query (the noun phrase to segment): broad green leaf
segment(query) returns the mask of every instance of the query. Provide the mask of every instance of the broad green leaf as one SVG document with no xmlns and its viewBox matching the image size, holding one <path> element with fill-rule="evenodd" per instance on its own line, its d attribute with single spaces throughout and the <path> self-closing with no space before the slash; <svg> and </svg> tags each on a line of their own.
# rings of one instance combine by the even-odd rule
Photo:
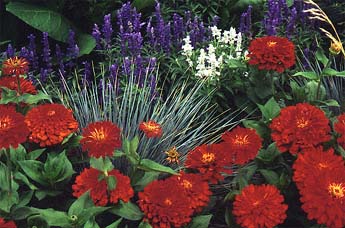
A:
<svg viewBox="0 0 345 228">
<path fill-rule="evenodd" d="M 57 211 L 53 209 L 49 208 L 44 209 L 40 209 L 31 207 L 32 208 L 30 208 L 33 213 L 41 215 L 47 222 L 49 226 L 69 227 L 70 227 L 70 221 L 69 217 L 66 213 L 61 211 Z"/>
<path fill-rule="evenodd" d="M 46 179 L 45 178 L 42 174 L 44 164 L 39 161 L 33 160 L 27 160 L 25 161 L 19 161 L 18 163 L 22 169 L 28 177 L 44 186 L 45 186 L 48 184 Z"/>
<path fill-rule="evenodd" d="M 84 227 L 85 228 L 100 228 L 96 221 L 93 219 L 88 220 L 85 224 Z"/>
<path fill-rule="evenodd" d="M 319 79 L 319 77 L 315 72 L 311 71 L 307 72 L 298 72 L 291 76 L 301 76 L 308 79 L 315 80 Z"/>
<path fill-rule="evenodd" d="M 315 54 L 317 60 L 322 63 L 324 67 L 326 67 L 328 63 L 329 59 L 327 57 L 324 53 L 324 51 L 320 48 L 319 47 Z"/>
<path fill-rule="evenodd" d="M 142 159 L 138 167 L 139 168 L 148 171 L 154 171 L 166 173 L 172 174 L 176 174 L 178 173 L 169 167 L 165 166 L 164 166 L 154 161 L 147 159 Z"/>
<path fill-rule="evenodd" d="M 25 219 L 31 215 L 33 213 L 30 207 L 17 207 L 11 211 L 12 216 L 14 220 L 20 220 Z"/>
<path fill-rule="evenodd" d="M 192 228 L 208 228 L 210 221 L 212 217 L 212 215 L 201 215 L 194 217 L 191 222 L 189 226 L 187 227 Z"/>
<path fill-rule="evenodd" d="M 121 218 L 117 220 L 113 223 L 107 226 L 106 228 L 117 228 L 122 221 L 124 219 Z"/>
<path fill-rule="evenodd" d="M 107 187 L 108 190 L 111 191 L 115 189 L 117 184 L 117 180 L 115 176 L 108 176 L 104 179 L 106 179 Z"/>
<path fill-rule="evenodd" d="M 258 134 L 259 134 L 261 138 L 267 139 L 270 138 L 270 130 L 267 126 L 263 121 L 250 120 L 246 120 L 242 122 L 246 128 L 251 128 L 255 129 Z"/>
<path fill-rule="evenodd" d="M 327 68 L 323 70 L 323 74 L 330 76 L 334 76 L 345 77 L 345 71 L 340 71 L 340 72 L 334 69 L 330 68 Z"/>
<path fill-rule="evenodd" d="M 76 36 L 78 46 L 80 51 L 79 55 L 83 55 L 91 53 L 94 48 L 95 48 L 96 44 L 96 42 L 94 38 L 90 35 L 81 33 L 77 33 Z"/>
<path fill-rule="evenodd" d="M 132 187 L 137 191 L 142 191 L 146 185 L 155 180 L 159 178 L 158 177 L 160 173 L 156 172 L 145 171 L 143 176 L 142 176 L 137 180 L 135 181 L 132 177 L 131 179 L 133 182 Z"/>
<path fill-rule="evenodd" d="M 271 170 L 263 169 L 259 169 L 261 170 L 258 170 L 264 177 L 266 181 L 270 184 L 275 185 L 277 186 L 279 183 L 279 177 L 277 173 Z"/>
<path fill-rule="evenodd" d="M 54 197 L 62 193 L 61 191 L 49 190 L 36 190 L 35 192 L 35 196 L 38 200 L 42 200 L 43 199 L 47 196 L 50 196 Z"/>
<path fill-rule="evenodd" d="M 10 193 L 9 195 L 9 191 L 0 191 L 0 210 L 5 212 L 9 213 L 12 207 L 13 206 L 19 203 L 19 196 L 17 191 L 12 191 L 11 195 Z"/>
<path fill-rule="evenodd" d="M 90 207 L 93 207 L 94 205 L 93 201 L 90 198 L 89 191 L 87 191 L 79 197 L 78 198 L 78 199 L 73 202 L 73 203 L 70 207 L 68 211 L 68 214 L 69 216 L 76 215 L 79 217 L 79 215 L 81 211 L 81 209 L 86 209 Z"/>
<path fill-rule="evenodd" d="M 71 163 L 65 154 L 65 152 L 61 152 L 63 153 L 57 154 L 49 153 L 48 156 L 47 160 L 44 165 L 44 168 L 43 173 L 46 179 L 49 180 L 50 184 L 52 184 L 69 179 L 75 173 L 74 171 Z"/>
<path fill-rule="evenodd" d="M 36 104 L 42 101 L 47 100 L 52 103 L 53 102 L 51 96 L 41 91 L 38 91 L 38 93 L 34 95 L 32 94 L 28 94 L 26 93 L 20 96 L 19 99 L 20 102 L 23 102 L 27 104 Z"/>
<path fill-rule="evenodd" d="M 340 107 L 339 103 L 337 103 L 339 102 L 333 99 L 328 99 L 330 100 L 319 101 L 320 103 L 326 105 L 330 107 Z"/>
<path fill-rule="evenodd" d="M 280 111 L 280 107 L 278 103 L 277 103 L 273 97 L 267 101 L 265 105 L 262 105 L 258 104 L 258 106 L 260 110 L 261 111 L 263 116 L 266 120 L 270 121 L 274 118 L 279 115 Z"/>
<path fill-rule="evenodd" d="M 265 163 L 269 163 L 273 162 L 275 158 L 281 154 L 275 144 L 276 143 L 273 143 L 269 145 L 267 149 L 261 149 L 259 152 L 258 156 L 256 158 L 264 162 Z"/>
<path fill-rule="evenodd" d="M 20 172 L 19 173 L 18 171 L 14 173 L 14 179 L 20 181 L 21 181 L 28 186 L 31 190 L 35 190 L 38 189 L 36 186 L 31 183 L 25 175 Z"/>
<path fill-rule="evenodd" d="M 34 160 L 38 158 L 46 149 L 47 148 L 42 148 L 44 149 L 38 149 L 27 153 L 27 159 L 30 160 Z"/>
<path fill-rule="evenodd" d="M 139 225 L 138 228 L 152 228 L 152 226 L 148 223 L 146 221 L 142 221 Z"/>
<path fill-rule="evenodd" d="M 135 221 L 138 220 L 142 219 L 143 215 L 143 214 L 137 205 L 134 204 L 130 202 L 126 203 L 124 203 L 121 199 L 117 205 L 116 205 L 111 209 L 108 211 L 110 212 L 126 219 Z"/>
<path fill-rule="evenodd" d="M 114 167 L 111 161 L 108 157 L 103 158 L 103 157 L 96 158 L 92 157 L 90 160 L 90 163 L 91 167 L 96 169 L 102 172 L 109 171 L 113 169 Z"/>
</svg>

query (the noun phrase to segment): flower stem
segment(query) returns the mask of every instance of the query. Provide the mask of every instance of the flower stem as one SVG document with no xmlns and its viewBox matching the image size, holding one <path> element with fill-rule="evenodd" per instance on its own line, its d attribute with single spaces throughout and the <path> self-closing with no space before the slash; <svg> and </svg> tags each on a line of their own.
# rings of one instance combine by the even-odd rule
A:
<svg viewBox="0 0 345 228">
<path fill-rule="evenodd" d="M 12 166 L 10 153 L 10 149 L 9 149 L 5 150 L 5 151 L 7 162 L 7 175 L 9 187 L 9 195 L 13 194 L 12 193 Z"/>
</svg>

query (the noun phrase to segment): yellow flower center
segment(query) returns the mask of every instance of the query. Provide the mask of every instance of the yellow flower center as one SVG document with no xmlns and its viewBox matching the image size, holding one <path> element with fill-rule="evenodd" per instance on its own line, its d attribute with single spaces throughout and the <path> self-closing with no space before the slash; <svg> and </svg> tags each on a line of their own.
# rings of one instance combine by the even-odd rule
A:
<svg viewBox="0 0 345 228">
<path fill-rule="evenodd" d="M 202 162 L 205 163 L 210 163 L 214 161 L 215 159 L 215 154 L 213 153 L 204 153 L 202 156 Z"/>
<path fill-rule="evenodd" d="M 319 163 L 318 166 L 320 170 L 328 167 L 328 164 L 326 163 Z"/>
<path fill-rule="evenodd" d="M 47 115 L 50 116 L 56 115 L 54 114 L 57 113 L 53 110 L 49 111 L 48 111 Z"/>
<path fill-rule="evenodd" d="M 185 189 L 189 189 L 192 188 L 193 184 L 192 186 L 192 183 L 186 180 L 184 180 L 183 179 L 182 184 Z"/>
<path fill-rule="evenodd" d="M 336 198 L 343 198 L 345 195 L 345 187 L 341 184 L 343 183 L 332 183 L 328 186 L 328 190 L 331 195 Z"/>
<path fill-rule="evenodd" d="M 172 205 L 172 201 L 168 198 L 166 198 L 164 202 L 165 204 L 169 206 Z"/>
<path fill-rule="evenodd" d="M 0 130 L 5 130 L 9 129 L 11 120 L 9 117 L 10 116 L 8 116 L 4 117 L 4 118 L 0 120 Z"/>
<path fill-rule="evenodd" d="M 297 127 L 300 128 L 304 128 L 309 125 L 309 121 L 304 119 L 305 118 L 299 118 L 301 119 L 297 119 Z"/>
<path fill-rule="evenodd" d="M 242 136 L 236 135 L 235 137 L 234 144 L 242 146 L 244 145 L 248 145 L 249 143 L 248 139 L 248 135 Z"/>
<path fill-rule="evenodd" d="M 175 146 L 173 147 L 164 153 L 168 155 L 167 156 L 166 160 L 170 163 L 175 163 L 173 162 L 179 163 L 179 157 L 180 155 L 177 150 Z"/>
<path fill-rule="evenodd" d="M 268 43 L 267 41 L 267 45 L 268 47 L 272 47 L 276 46 L 277 42 L 273 41 L 269 41 Z"/>
<path fill-rule="evenodd" d="M 146 129 L 150 131 L 154 131 L 158 129 L 159 129 L 159 125 L 158 125 L 154 123 L 148 122 L 149 123 L 145 123 L 145 125 Z"/>
<path fill-rule="evenodd" d="M 99 128 L 101 129 L 93 129 L 95 130 L 91 132 L 91 136 L 90 137 L 98 141 L 104 140 L 107 136 L 106 132 L 105 132 L 103 127 Z"/>
</svg>

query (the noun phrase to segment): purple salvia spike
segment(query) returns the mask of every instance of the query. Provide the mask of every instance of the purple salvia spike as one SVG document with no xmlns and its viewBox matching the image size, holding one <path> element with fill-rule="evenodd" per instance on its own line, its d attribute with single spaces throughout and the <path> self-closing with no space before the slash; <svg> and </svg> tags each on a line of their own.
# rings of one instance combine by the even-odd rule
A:
<svg viewBox="0 0 345 228">
<path fill-rule="evenodd" d="M 30 34 L 27 38 L 29 39 L 28 50 L 29 51 L 29 55 L 28 59 L 31 65 L 33 70 L 38 70 L 39 66 L 38 62 L 38 58 L 36 50 L 36 43 L 35 41 L 36 37 L 32 34 Z"/>
<path fill-rule="evenodd" d="M 43 74 L 41 75 L 46 75 L 46 74 L 51 72 L 52 70 L 51 56 L 48 37 L 48 33 L 47 32 L 43 32 L 42 45 L 43 45 L 42 58 L 44 66 Z M 40 72 L 42 73 L 42 68 Z M 46 72 L 44 71 L 45 69 L 46 71 Z"/>
<path fill-rule="evenodd" d="M 57 44 L 56 43 L 55 50 L 56 58 L 59 65 L 59 71 L 62 76 L 65 76 L 65 68 L 63 60 L 63 54 L 59 45 Z"/>
<path fill-rule="evenodd" d="M 6 51 L 6 54 L 7 58 L 11 58 L 15 56 L 15 51 L 12 46 L 11 44 L 8 44 Z"/>
<path fill-rule="evenodd" d="M 111 21 L 111 14 L 108 14 L 104 16 L 104 24 L 102 30 L 105 43 L 106 49 L 109 49 L 111 46 L 112 35 L 113 31 Z"/>
<path fill-rule="evenodd" d="M 92 35 L 96 42 L 96 48 L 97 50 L 101 50 L 101 33 L 97 24 L 94 24 L 93 30 L 92 31 Z"/>
</svg>

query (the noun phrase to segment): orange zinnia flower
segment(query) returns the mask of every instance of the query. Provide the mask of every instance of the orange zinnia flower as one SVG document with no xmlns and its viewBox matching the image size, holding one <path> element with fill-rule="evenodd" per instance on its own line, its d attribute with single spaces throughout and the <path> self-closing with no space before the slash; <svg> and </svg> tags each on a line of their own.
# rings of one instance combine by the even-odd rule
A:
<svg viewBox="0 0 345 228">
<path fill-rule="evenodd" d="M 301 103 L 294 106 L 289 106 L 282 109 L 279 116 L 272 120 L 270 127 L 272 131 L 271 136 L 280 151 L 284 152 L 288 151 L 292 154 L 297 154 L 301 150 L 308 148 L 316 147 L 322 143 L 327 142 L 332 137 L 329 135 L 330 131 L 329 121 L 323 111 L 316 107 L 306 103 Z"/>
<path fill-rule="evenodd" d="M 130 178 L 122 174 L 117 170 L 112 170 L 105 174 L 104 173 L 106 179 L 109 175 L 115 177 L 116 181 L 116 187 L 112 190 L 108 190 L 105 178 L 99 181 L 99 177 L 102 173 L 102 172 L 93 168 L 85 168 L 80 175 L 76 177 L 75 183 L 72 187 L 73 191 L 73 196 L 79 197 L 85 193 L 85 192 L 90 191 L 90 196 L 94 203 L 99 206 L 104 206 L 110 202 L 111 203 L 116 204 L 120 200 L 127 202 L 134 196 L 134 192 L 130 184 Z"/>
<path fill-rule="evenodd" d="M 167 228 L 174 227 L 178 228 L 183 226 L 187 224 L 191 221 L 191 217 L 193 213 L 192 208 L 189 203 L 190 202 L 183 188 L 180 186 L 175 178 L 168 178 L 165 180 L 156 180 L 152 182 L 145 187 L 143 192 L 138 193 L 139 198 L 138 202 L 139 206 L 145 215 L 145 219 L 149 221 L 149 222 L 153 228 Z"/>
<path fill-rule="evenodd" d="M 225 153 L 225 149 L 222 144 L 214 144 L 208 145 L 204 144 L 195 148 L 195 149 L 189 152 L 186 160 L 185 164 L 184 164 L 186 168 L 195 169 L 199 171 L 202 175 L 204 179 L 209 181 L 212 183 L 216 183 L 220 180 L 223 180 L 224 178 L 221 174 L 221 172 L 231 174 L 231 170 L 224 168 L 232 165 L 231 157 Z"/>
<path fill-rule="evenodd" d="M 84 151 L 88 151 L 89 156 L 98 158 L 108 156 L 113 156 L 114 151 L 116 148 L 120 148 L 122 144 L 121 139 L 121 134 L 120 130 L 118 126 L 109 121 L 100 121 L 102 122 L 97 122 L 89 124 L 86 128 L 83 129 L 83 137 L 80 142 Z"/>
<path fill-rule="evenodd" d="M 338 144 L 344 148 L 345 150 L 345 113 L 337 117 L 337 121 L 334 125 L 334 129 L 338 134 L 339 132 L 340 136 L 337 140 Z"/>
<path fill-rule="evenodd" d="M 301 196 L 300 201 L 303 203 L 302 208 L 307 214 L 310 220 L 314 219 L 320 224 L 324 224 L 328 227 L 336 228 L 340 228 L 345 227 L 345 169 L 344 167 L 340 170 L 335 171 L 331 170 L 325 170 L 314 173 L 314 175 L 310 176 L 305 180 L 304 187 L 300 192 Z"/>
<path fill-rule="evenodd" d="M 0 80 L 0 87 L 5 87 L 11 90 L 15 90 L 18 94 L 28 93 L 29 94 L 37 94 L 37 91 L 35 87 L 32 82 L 21 77 L 19 77 L 19 86 L 18 85 L 18 81 L 17 77 L 1 77 Z M 1 96 L 1 89 L 0 91 L 0 98 Z M 20 85 L 20 90 L 19 92 L 19 87 Z"/>
<path fill-rule="evenodd" d="M 296 183 L 297 186 L 300 190 L 304 188 L 306 179 L 307 179 L 314 175 L 315 173 L 331 171 L 336 172 L 344 168 L 344 162 L 341 156 L 334 155 L 334 151 L 332 148 L 326 151 L 325 152 L 321 146 L 317 148 L 311 148 L 303 151 L 299 154 L 297 159 L 294 163 L 293 168 L 295 170 L 294 174 L 293 179 Z"/>
<path fill-rule="evenodd" d="M 19 76 L 28 73 L 29 69 L 29 62 L 24 58 L 18 58 L 16 55 L 15 57 L 7 59 L 7 60 L 3 62 L 2 73 L 6 76 L 12 76 L 14 75 L 18 77 Z"/>
<path fill-rule="evenodd" d="M 140 123 L 139 128 L 141 130 L 145 133 L 146 137 L 150 138 L 155 137 L 161 137 L 162 133 L 162 130 L 161 125 L 152 120 L 148 120 L 150 121 Z"/>
<path fill-rule="evenodd" d="M 0 227 L 3 228 L 17 228 L 16 224 L 12 221 L 6 221 L 2 218 L 0 218 Z"/>
<path fill-rule="evenodd" d="M 250 65 L 257 65 L 259 70 L 273 70 L 281 73 L 285 70 L 291 67 L 295 64 L 295 58 L 294 44 L 286 38 L 283 37 L 268 36 L 264 37 L 258 38 L 252 40 L 248 48 L 249 52 L 248 56 Z"/>
<path fill-rule="evenodd" d="M 27 125 L 31 133 L 29 137 L 30 141 L 37 143 L 39 143 L 41 147 L 55 145 L 62 142 L 64 138 L 74 132 L 78 129 L 78 125 L 77 121 L 73 118 L 72 110 L 66 108 L 60 104 L 43 104 L 31 109 L 27 114 L 25 118 L 25 122 Z"/>
<path fill-rule="evenodd" d="M 28 134 L 29 136 L 29 131 L 24 121 L 24 116 L 21 114 L 16 112 L 14 106 L 0 105 L 0 149 L 3 148 L 8 149 L 11 145 L 13 148 L 17 148 L 19 144 L 20 144 L 26 141 Z"/>
<path fill-rule="evenodd" d="M 262 146 L 262 140 L 255 130 L 253 129 L 244 128 L 240 127 L 236 127 L 236 128 L 229 132 L 225 132 L 222 136 L 222 138 L 226 144 L 226 149 L 231 153 L 234 158 L 234 163 L 242 165 L 246 163 L 250 160 L 252 160 L 257 156 L 258 152 Z"/>
<path fill-rule="evenodd" d="M 232 211 L 236 218 L 236 222 L 243 227 L 248 228 L 259 228 L 263 227 L 268 228 L 273 228 L 279 224 L 283 223 L 286 218 L 286 213 L 288 206 L 283 203 L 284 199 L 277 188 L 271 185 L 253 185 L 251 184 L 242 189 L 241 193 L 235 197 L 235 200 L 233 204 L 233 211 Z"/>
</svg>

